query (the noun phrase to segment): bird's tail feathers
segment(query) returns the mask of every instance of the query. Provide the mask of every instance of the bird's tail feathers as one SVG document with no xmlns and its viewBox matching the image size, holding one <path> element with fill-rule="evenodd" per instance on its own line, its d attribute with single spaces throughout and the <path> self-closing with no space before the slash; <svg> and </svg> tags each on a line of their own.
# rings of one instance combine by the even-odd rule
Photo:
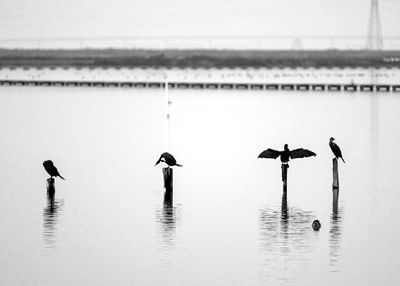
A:
<svg viewBox="0 0 400 286">
<path fill-rule="evenodd" d="M 341 158 L 343 162 L 344 164 L 345 162 L 345 161 L 341 156 Z"/>
<path fill-rule="evenodd" d="M 57 176 L 64 180 L 66 179 L 60 175 Z"/>
</svg>

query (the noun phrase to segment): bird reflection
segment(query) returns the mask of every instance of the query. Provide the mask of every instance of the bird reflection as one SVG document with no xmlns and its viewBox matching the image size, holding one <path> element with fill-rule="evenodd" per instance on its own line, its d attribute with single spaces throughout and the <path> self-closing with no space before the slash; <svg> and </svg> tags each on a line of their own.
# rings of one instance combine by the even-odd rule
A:
<svg viewBox="0 0 400 286">
<path fill-rule="evenodd" d="M 178 210 L 173 204 L 173 197 L 171 192 L 165 192 L 164 197 L 163 205 L 161 209 L 157 211 L 157 221 L 159 222 L 161 229 L 161 242 L 164 249 L 170 249 L 174 248 L 175 244 L 175 237 L 177 221 L 179 221 Z"/>
<path fill-rule="evenodd" d="M 55 199 L 55 192 L 50 189 L 47 193 L 47 205 L 44 209 L 43 214 L 43 227 L 44 243 L 47 248 L 51 248 L 55 247 L 56 241 L 56 233 L 58 221 L 58 216 L 62 209 L 63 202 Z"/>
<path fill-rule="evenodd" d="M 332 211 L 330 223 L 331 225 L 329 240 L 330 255 L 330 259 L 329 263 L 331 267 L 336 267 L 338 263 L 340 251 L 342 230 L 341 228 L 342 218 L 341 211 L 338 205 L 339 195 L 339 190 L 334 188 L 333 192 Z"/>
</svg>

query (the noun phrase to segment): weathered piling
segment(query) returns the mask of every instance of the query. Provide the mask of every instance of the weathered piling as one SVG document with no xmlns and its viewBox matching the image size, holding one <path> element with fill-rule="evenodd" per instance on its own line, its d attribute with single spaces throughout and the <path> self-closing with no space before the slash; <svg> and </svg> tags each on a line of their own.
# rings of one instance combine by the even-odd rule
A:
<svg viewBox="0 0 400 286">
<path fill-rule="evenodd" d="M 287 194 L 285 187 L 284 186 L 284 190 L 282 195 L 281 208 L 281 218 L 283 221 L 287 221 L 289 217 L 288 211 Z"/>
<path fill-rule="evenodd" d="M 164 179 L 164 183 L 165 193 L 167 195 L 172 196 L 173 190 L 173 169 L 168 167 L 162 169 Z"/>
<path fill-rule="evenodd" d="M 281 165 L 282 173 L 282 179 L 284 190 L 284 191 L 288 190 L 286 189 L 287 187 L 287 170 L 289 167 L 289 165 L 287 164 L 283 164 Z"/>
<path fill-rule="evenodd" d="M 338 163 L 337 158 L 335 158 L 332 160 L 333 166 L 333 187 L 334 189 L 338 189 L 339 187 L 339 180 L 338 167 Z"/>
<path fill-rule="evenodd" d="M 47 193 L 49 196 L 54 195 L 55 191 L 55 179 L 51 177 L 52 178 L 47 179 Z"/>
<path fill-rule="evenodd" d="M 337 219 L 338 213 L 338 205 L 339 193 L 339 189 L 337 188 L 333 188 L 333 193 L 332 210 L 332 217 L 333 219 Z"/>
<path fill-rule="evenodd" d="M 167 208 L 172 208 L 173 202 L 173 197 L 172 190 L 170 191 L 165 191 L 164 196 L 164 208 L 169 207 Z"/>
</svg>

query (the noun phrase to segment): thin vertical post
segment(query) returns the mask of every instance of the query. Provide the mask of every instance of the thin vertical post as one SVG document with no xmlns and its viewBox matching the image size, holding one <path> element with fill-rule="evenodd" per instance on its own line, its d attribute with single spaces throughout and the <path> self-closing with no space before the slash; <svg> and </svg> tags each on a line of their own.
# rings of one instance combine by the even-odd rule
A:
<svg viewBox="0 0 400 286">
<path fill-rule="evenodd" d="M 288 164 L 283 164 L 281 165 L 282 171 L 282 179 L 284 191 L 288 190 L 287 189 L 287 169 L 289 168 Z"/>
<path fill-rule="evenodd" d="M 164 180 L 165 195 L 172 196 L 173 190 L 173 169 L 168 167 L 162 169 Z"/>
<path fill-rule="evenodd" d="M 47 191 L 48 195 L 54 195 L 55 191 L 55 179 L 51 177 L 52 178 L 47 179 Z"/>
<path fill-rule="evenodd" d="M 168 151 L 169 145 L 169 121 L 170 117 L 169 106 L 169 87 L 168 80 L 166 80 L 165 83 L 165 151 Z"/>
<path fill-rule="evenodd" d="M 332 217 L 333 219 L 337 219 L 338 213 L 338 205 L 339 193 L 339 189 L 337 188 L 333 188 L 333 193 L 332 210 Z"/>
<path fill-rule="evenodd" d="M 287 221 L 288 217 L 288 208 L 287 197 L 287 193 L 285 189 L 285 187 L 282 195 L 281 210 L 281 219 L 285 221 Z"/>
<path fill-rule="evenodd" d="M 337 158 L 333 158 L 332 162 L 333 164 L 333 187 L 334 189 L 338 189 L 339 187 L 339 180 L 338 167 L 338 163 Z"/>
</svg>

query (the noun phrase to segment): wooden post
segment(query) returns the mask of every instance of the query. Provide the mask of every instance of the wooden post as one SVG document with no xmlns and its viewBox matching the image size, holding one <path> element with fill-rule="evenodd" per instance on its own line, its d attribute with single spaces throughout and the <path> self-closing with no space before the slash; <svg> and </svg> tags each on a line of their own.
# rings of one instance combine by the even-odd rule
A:
<svg viewBox="0 0 400 286">
<path fill-rule="evenodd" d="M 162 169 L 164 180 L 164 186 L 166 194 L 167 196 L 167 194 L 172 196 L 173 188 L 173 169 L 168 167 Z"/>
<path fill-rule="evenodd" d="M 333 188 L 336 189 L 334 188 L 338 189 L 339 187 L 339 183 L 338 166 L 338 162 L 336 158 L 335 158 L 332 160 L 333 164 Z"/>
<path fill-rule="evenodd" d="M 281 165 L 282 171 L 282 178 L 284 191 L 288 190 L 287 189 L 287 170 L 289 167 L 289 165 L 287 164 L 283 164 Z"/>
<path fill-rule="evenodd" d="M 164 196 L 164 209 L 168 207 L 168 208 L 172 208 L 173 204 L 173 198 L 172 191 L 165 191 Z"/>
<path fill-rule="evenodd" d="M 47 192 L 49 196 L 50 196 L 54 195 L 55 191 L 55 179 L 51 177 L 52 178 L 47 179 Z"/>
<path fill-rule="evenodd" d="M 289 216 L 288 213 L 287 195 L 287 193 L 284 186 L 284 191 L 282 195 L 281 210 L 281 218 L 283 221 L 287 221 Z"/>
<path fill-rule="evenodd" d="M 339 193 L 339 189 L 333 187 L 333 193 L 332 210 L 332 218 L 333 220 L 337 220 L 338 216 L 338 205 Z"/>
</svg>

